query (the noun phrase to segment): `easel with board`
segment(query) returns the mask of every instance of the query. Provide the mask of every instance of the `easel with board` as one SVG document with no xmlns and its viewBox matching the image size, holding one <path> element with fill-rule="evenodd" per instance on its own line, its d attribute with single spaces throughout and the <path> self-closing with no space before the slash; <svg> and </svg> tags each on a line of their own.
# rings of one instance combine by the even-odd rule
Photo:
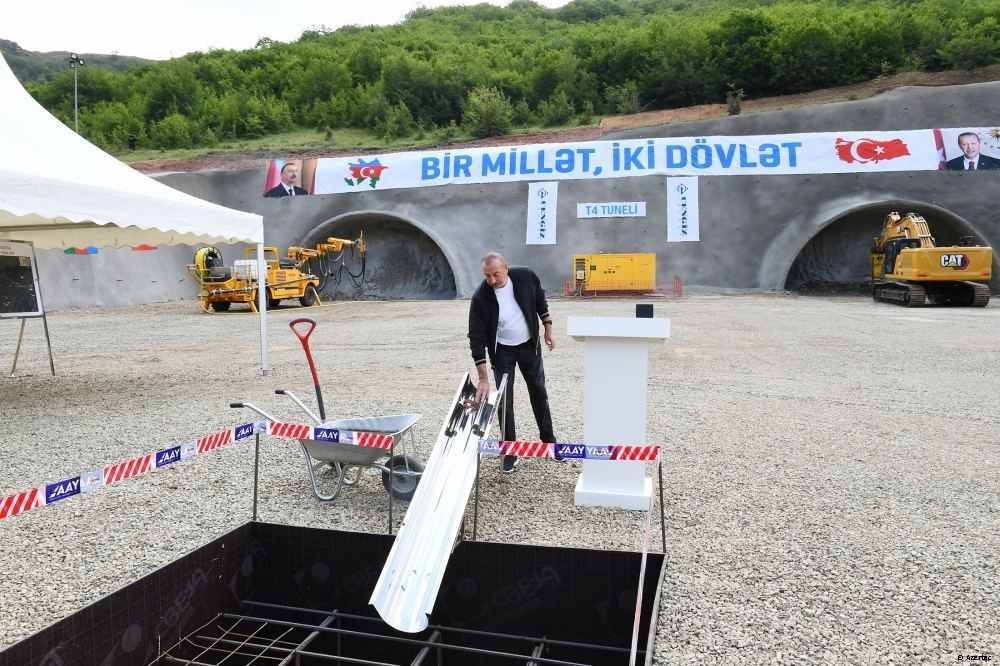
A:
<svg viewBox="0 0 1000 666">
<path fill-rule="evenodd" d="M 7 241 L 0 241 L 0 319 L 10 319 L 19 318 L 21 323 L 13 362 L 9 376 L 13 377 L 15 373 L 26 320 L 30 318 L 38 318 L 42 320 L 48 352 L 51 374 L 55 375 L 54 364 L 46 316 L 43 305 L 37 269 L 37 263 L 33 244 L 29 242 Z"/>
</svg>

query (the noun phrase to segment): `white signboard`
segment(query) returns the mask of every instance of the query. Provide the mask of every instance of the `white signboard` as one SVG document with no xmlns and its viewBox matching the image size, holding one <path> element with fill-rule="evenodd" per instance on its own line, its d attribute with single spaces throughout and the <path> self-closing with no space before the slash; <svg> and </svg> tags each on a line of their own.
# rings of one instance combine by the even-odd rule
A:
<svg viewBox="0 0 1000 666">
<path fill-rule="evenodd" d="M 577 204 L 577 215 L 578 219 L 597 218 L 622 217 L 646 217 L 646 202 L 616 202 L 594 203 L 583 203 Z"/>
<path fill-rule="evenodd" d="M 527 245 L 547 245 L 556 244 L 556 218 L 558 186 L 557 182 L 529 183 L 526 242 Z"/>
<path fill-rule="evenodd" d="M 667 242 L 700 241 L 699 231 L 698 177 L 671 177 L 666 179 L 667 193 Z"/>
</svg>

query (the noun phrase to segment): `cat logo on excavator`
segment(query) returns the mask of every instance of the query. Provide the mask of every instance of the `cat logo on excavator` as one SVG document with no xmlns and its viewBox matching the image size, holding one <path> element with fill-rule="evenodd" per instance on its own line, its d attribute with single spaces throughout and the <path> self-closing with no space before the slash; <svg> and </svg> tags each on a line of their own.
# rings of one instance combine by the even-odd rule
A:
<svg viewBox="0 0 1000 666">
<path fill-rule="evenodd" d="M 944 268 L 952 268 L 956 270 L 965 270 L 969 265 L 968 257 L 964 254 L 942 254 L 940 258 L 940 265 Z"/>
</svg>

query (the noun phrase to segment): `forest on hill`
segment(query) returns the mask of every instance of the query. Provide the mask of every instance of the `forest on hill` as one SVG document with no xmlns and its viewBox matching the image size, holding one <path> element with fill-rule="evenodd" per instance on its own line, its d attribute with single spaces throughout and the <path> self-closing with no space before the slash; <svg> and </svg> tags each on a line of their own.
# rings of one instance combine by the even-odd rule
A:
<svg viewBox="0 0 1000 666">
<path fill-rule="evenodd" d="M 106 150 L 121 152 L 133 136 L 139 147 L 167 149 L 200 146 L 305 128 L 333 133 L 342 128 L 364 129 L 383 139 L 429 134 L 446 141 L 460 131 L 475 137 L 499 136 L 519 127 L 587 124 L 596 116 L 726 101 L 726 96 L 751 98 L 796 93 L 854 83 L 897 72 L 967 69 L 1000 62 L 1000 4 L 994 0 L 624 0 L 575 0 L 559 9 L 547 9 L 530 0 L 514 0 L 506 7 L 483 5 L 413 10 L 402 23 L 386 27 L 349 26 L 334 30 L 311 28 L 290 44 L 262 38 L 252 50 L 198 52 L 167 61 L 149 61 L 122 72 L 97 66 L 79 69 L 80 133 Z M 68 69 L 25 86 L 40 103 L 71 126 L 73 121 L 73 73 Z"/>
<path fill-rule="evenodd" d="M 36 82 L 48 80 L 67 69 L 70 51 L 40 52 L 33 52 L 22 48 L 15 42 L 0 38 L 0 52 L 15 75 L 22 82 L 36 81 Z M 142 58 L 115 54 L 79 54 L 89 66 L 111 69 L 117 71 L 124 71 L 131 67 L 148 61 Z"/>
</svg>

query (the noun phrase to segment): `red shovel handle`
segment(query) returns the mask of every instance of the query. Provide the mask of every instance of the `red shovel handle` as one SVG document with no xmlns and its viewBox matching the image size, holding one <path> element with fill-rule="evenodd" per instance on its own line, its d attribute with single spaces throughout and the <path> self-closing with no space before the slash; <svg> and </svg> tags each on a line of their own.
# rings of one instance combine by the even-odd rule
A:
<svg viewBox="0 0 1000 666">
<path fill-rule="evenodd" d="M 292 331 L 304 346 L 308 345 L 308 340 L 317 325 L 315 320 L 308 318 L 298 318 L 289 322 L 289 325 Z M 301 332 L 295 327 L 300 324 L 307 324 L 309 329 L 304 332 Z"/>
<path fill-rule="evenodd" d="M 323 401 L 321 389 L 316 368 L 309 344 L 309 338 L 316 327 L 316 322 L 309 318 L 298 318 L 289 322 L 290 329 L 300 341 L 306 354 L 314 384 L 321 418 L 325 421 L 325 407 Z M 300 331 L 296 326 L 300 324 L 305 324 L 308 328 Z"/>
<path fill-rule="evenodd" d="M 309 339 L 317 324 L 314 320 L 307 318 L 298 318 L 289 322 L 289 326 L 302 345 L 307 358 L 314 383 L 314 386 L 319 386 L 318 374 L 315 365 L 309 344 Z M 308 330 L 300 331 L 296 326 L 300 324 L 304 324 L 308 326 Z"/>
</svg>

